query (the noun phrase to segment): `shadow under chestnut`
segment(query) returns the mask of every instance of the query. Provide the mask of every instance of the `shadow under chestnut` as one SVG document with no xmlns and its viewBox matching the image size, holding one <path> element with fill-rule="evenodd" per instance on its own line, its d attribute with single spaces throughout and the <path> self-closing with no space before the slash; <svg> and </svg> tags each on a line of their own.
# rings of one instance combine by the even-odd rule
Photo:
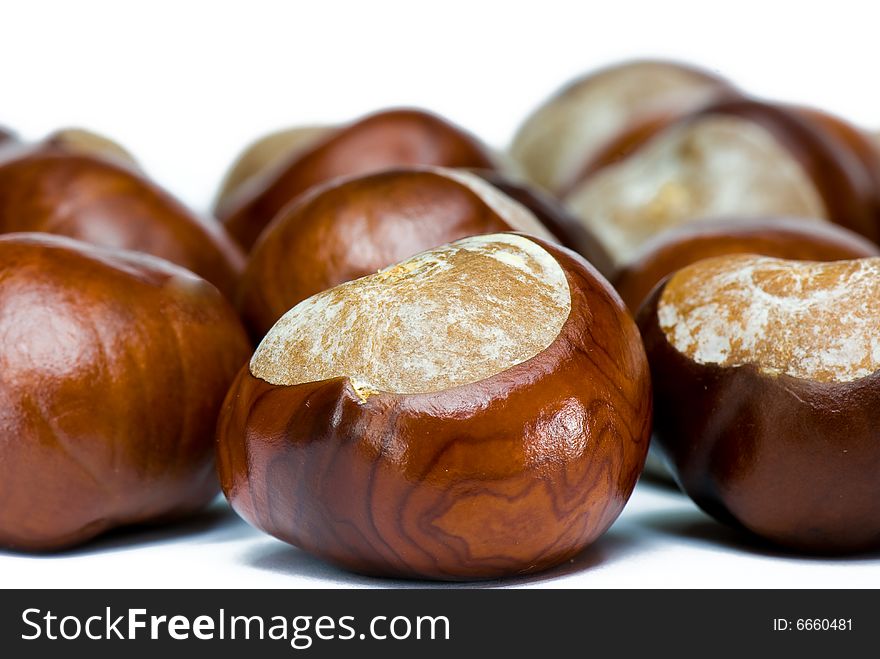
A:
<svg viewBox="0 0 880 659">
<path fill-rule="evenodd" d="M 720 548 L 744 552 L 764 557 L 813 562 L 870 562 L 880 560 L 880 550 L 871 552 L 852 554 L 815 554 L 796 551 L 774 544 L 743 529 L 732 527 L 717 521 L 695 506 L 693 510 L 659 511 L 640 512 L 629 516 L 628 522 L 634 527 L 643 529 L 644 533 L 687 540 L 716 549 Z"/>
<path fill-rule="evenodd" d="M 52 552 L 22 554 L 32 558 L 58 558 L 135 549 L 153 544 L 164 544 L 189 541 L 195 537 L 204 542 L 213 543 L 230 542 L 254 536 L 254 530 L 231 509 L 223 498 L 218 496 L 211 504 L 201 511 L 175 521 L 152 524 L 131 525 L 112 529 L 85 543 L 71 548 Z M 14 555 L 20 553 L 13 550 L 0 550 L 0 552 Z"/>
<path fill-rule="evenodd" d="M 641 550 L 639 540 L 627 531 L 617 531 L 613 528 L 602 537 L 572 559 L 554 568 L 538 573 L 492 580 L 452 582 L 381 578 L 351 573 L 315 557 L 299 549 L 271 540 L 249 550 L 242 558 L 243 563 L 255 568 L 280 574 L 334 582 L 354 586 L 398 588 L 491 588 L 508 587 L 548 581 L 614 563 Z"/>
</svg>

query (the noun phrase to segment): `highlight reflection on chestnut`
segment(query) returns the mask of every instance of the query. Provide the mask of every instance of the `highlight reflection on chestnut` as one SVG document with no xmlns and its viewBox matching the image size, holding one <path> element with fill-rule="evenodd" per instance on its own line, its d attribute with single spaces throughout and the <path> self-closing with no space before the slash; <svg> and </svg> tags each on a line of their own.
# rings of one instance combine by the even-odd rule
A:
<svg viewBox="0 0 880 659">
<path fill-rule="evenodd" d="M 201 220 L 164 191 L 136 171 L 130 163 L 121 163 L 118 156 L 111 157 L 67 144 L 53 144 L 51 140 L 42 144 L 4 149 L 0 154 L 0 233 L 39 231 L 66 236 L 101 246 L 138 251 L 160 257 L 185 267 L 211 282 L 231 298 L 234 294 L 244 262 L 243 255 L 218 224 Z"/>
<path fill-rule="evenodd" d="M 655 395 L 655 438 L 684 490 L 705 510 L 723 521 L 739 525 L 776 543 L 801 550 L 824 552 L 855 551 L 880 548 L 880 348 L 880 257 L 825 263 L 785 260 L 749 255 L 731 255 L 702 260 L 681 270 L 656 289 L 640 313 L 639 322 L 650 361 Z"/>
<path fill-rule="evenodd" d="M 635 324 L 608 283 L 577 255 L 537 238 L 507 233 L 471 237 L 423 253 L 377 273 L 316 294 L 293 308 L 272 328 L 229 391 L 218 426 L 218 460 L 223 490 L 235 509 L 254 526 L 330 561 L 357 572 L 441 579 L 487 578 L 542 570 L 570 558 L 601 535 L 617 517 L 631 493 L 644 462 L 650 429 L 651 399 L 647 364 Z"/>
</svg>

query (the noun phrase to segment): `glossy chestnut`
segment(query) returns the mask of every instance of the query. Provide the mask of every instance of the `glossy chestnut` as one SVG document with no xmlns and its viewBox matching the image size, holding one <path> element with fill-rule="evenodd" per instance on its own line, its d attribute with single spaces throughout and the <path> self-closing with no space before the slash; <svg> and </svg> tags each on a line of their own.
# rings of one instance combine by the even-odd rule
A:
<svg viewBox="0 0 880 659">
<path fill-rule="evenodd" d="M 153 522 L 185 515 L 203 506 L 217 494 L 213 441 L 217 415 L 229 385 L 250 352 L 246 336 L 232 308 L 216 288 L 184 269 L 147 255 L 100 248 L 66 238 L 44 234 L 11 234 L 0 236 L 0 476 L 0 546 L 21 550 L 54 550 L 78 544 L 120 525 Z"/>
<path fill-rule="evenodd" d="M 458 168 L 494 168 L 495 164 L 491 151 L 470 134 L 437 116 L 420 110 L 401 109 L 375 113 L 346 126 L 328 131 L 309 147 L 296 152 L 257 184 L 247 187 L 216 212 L 218 216 L 242 247 L 250 249 L 269 222 L 289 203 L 312 186 L 340 176 L 360 175 L 398 166 L 428 165 Z"/>
<path fill-rule="evenodd" d="M 0 156 L 0 233 L 38 231 L 67 236 L 102 246 L 139 251 L 163 258 L 189 269 L 211 282 L 229 297 L 233 296 L 244 264 L 244 256 L 218 224 L 202 220 L 161 189 L 127 165 L 120 164 L 105 156 L 84 153 L 70 148 L 45 143 L 4 150 Z"/>
<path fill-rule="evenodd" d="M 703 260 L 680 270 L 655 290 L 638 316 L 651 367 L 655 396 L 655 444 L 663 451 L 680 485 L 703 509 L 722 521 L 737 525 L 780 545 L 811 552 L 849 552 L 880 548 L 880 433 L 876 422 L 880 409 L 880 257 L 824 263 L 775 259 L 750 255 L 732 255 Z"/>
<path fill-rule="evenodd" d="M 492 234 L 472 237 L 428 251 L 382 271 L 317 294 L 294 307 L 273 327 L 230 390 L 218 425 L 218 461 L 223 489 L 236 511 L 258 528 L 345 568 L 364 573 L 450 580 L 486 578 L 544 570 L 573 556 L 608 529 L 630 495 L 646 456 L 652 401 L 647 366 L 636 327 L 612 287 L 577 254 L 523 234 Z"/>
</svg>

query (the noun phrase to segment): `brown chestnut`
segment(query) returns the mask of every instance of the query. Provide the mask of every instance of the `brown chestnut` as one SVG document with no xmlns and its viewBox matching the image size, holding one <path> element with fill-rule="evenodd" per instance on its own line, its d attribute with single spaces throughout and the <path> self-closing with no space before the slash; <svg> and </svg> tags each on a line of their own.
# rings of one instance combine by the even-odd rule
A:
<svg viewBox="0 0 880 659">
<path fill-rule="evenodd" d="M 785 260 L 751 255 L 728 255 L 700 261 L 677 272 L 654 292 L 638 316 L 650 362 L 655 394 L 655 441 L 666 456 L 681 487 L 708 513 L 786 547 L 815 552 L 855 551 L 880 548 L 880 344 L 880 257 L 827 263 Z"/>
<path fill-rule="evenodd" d="M 716 103 L 665 129 L 628 158 L 591 176 L 565 200 L 569 207 L 606 246 L 619 266 L 630 262 L 648 238 L 690 221 L 734 217 L 811 217 L 835 222 L 876 242 L 880 241 L 880 228 L 875 177 L 868 171 L 861 157 L 813 121 L 794 109 L 753 100 L 743 99 Z"/>
<path fill-rule="evenodd" d="M 495 162 L 489 149 L 468 133 L 437 116 L 423 111 L 403 109 L 385 111 L 370 115 L 344 127 L 331 130 L 309 147 L 295 153 L 268 176 L 260 178 L 259 185 L 248 186 L 225 207 L 218 209 L 218 216 L 242 247 L 250 249 L 264 229 L 279 211 L 299 195 L 313 186 L 336 177 L 371 173 L 391 167 L 421 165 L 469 168 L 495 168 Z"/>
<path fill-rule="evenodd" d="M 614 290 L 580 256 L 540 239 L 509 233 L 470 237 L 423 253 L 385 270 L 314 295 L 293 308 L 272 328 L 229 391 L 218 426 L 218 460 L 222 486 L 234 509 L 253 525 L 322 558 L 358 572 L 451 580 L 485 578 L 542 570 L 570 558 L 603 533 L 620 512 L 634 486 L 647 452 L 651 405 L 647 365 L 636 327 Z"/>
<path fill-rule="evenodd" d="M 229 297 L 233 296 L 244 264 L 244 256 L 218 224 L 200 219 L 164 191 L 128 166 L 116 163 L 105 157 L 44 143 L 39 145 L 5 150 L 0 155 L 0 233 L 38 231 L 64 235 L 98 245 L 139 251 L 161 257 L 191 270 L 214 284 Z"/>
<path fill-rule="evenodd" d="M 459 170 L 436 168 L 411 168 L 389 170 L 360 177 L 337 179 L 315 188 L 281 213 L 266 230 L 252 252 L 242 279 L 239 295 L 239 309 L 254 338 L 259 340 L 285 312 L 301 301 L 319 292 L 350 280 L 368 275 L 424 250 L 471 235 L 509 231 L 521 231 L 550 239 L 554 238 L 528 210 L 474 174 Z"/>
<path fill-rule="evenodd" d="M 730 254 L 745 253 L 797 260 L 830 261 L 880 256 L 880 247 L 864 238 L 835 224 L 799 218 L 752 218 L 748 219 L 730 219 L 712 222 L 696 222 L 662 233 L 644 245 L 638 256 L 611 279 L 614 286 L 632 312 L 636 312 L 652 290 L 663 278 L 701 259 Z"/>
<path fill-rule="evenodd" d="M 12 234 L 0 236 L 0 474 L 0 546 L 23 550 L 53 550 L 80 543 L 116 526 L 173 518 L 199 509 L 217 494 L 213 440 L 217 415 L 229 385 L 250 352 L 246 336 L 230 304 L 213 286 L 182 268 L 148 255 L 100 248 L 66 238 L 44 234 Z"/>
<path fill-rule="evenodd" d="M 529 178 L 554 194 L 559 194 L 568 189 L 620 133 L 630 131 L 635 126 L 646 127 L 664 125 L 721 96 L 729 96 L 735 93 L 730 83 L 712 73 L 687 65 L 669 61 L 637 60 L 604 68 L 571 82 L 531 114 L 519 130 L 510 149 L 512 156 L 522 167 Z"/>
</svg>

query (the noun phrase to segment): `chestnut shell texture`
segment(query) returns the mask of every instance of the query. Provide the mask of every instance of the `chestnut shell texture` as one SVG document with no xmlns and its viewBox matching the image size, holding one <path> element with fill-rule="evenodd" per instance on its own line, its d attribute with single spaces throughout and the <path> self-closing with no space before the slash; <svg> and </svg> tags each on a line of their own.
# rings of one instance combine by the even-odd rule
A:
<svg viewBox="0 0 880 659">
<path fill-rule="evenodd" d="M 650 361 L 655 395 L 655 439 L 683 489 L 709 514 L 780 545 L 799 550 L 823 553 L 850 552 L 880 548 L 880 353 L 877 342 L 880 335 L 880 258 L 821 263 L 742 255 L 706 259 L 680 270 L 654 291 L 638 317 Z"/>
<path fill-rule="evenodd" d="M 138 251 L 157 256 L 187 268 L 213 284 L 231 299 L 244 265 L 242 253 L 217 223 L 204 221 L 128 165 L 115 162 L 108 158 L 47 144 L 4 150 L 0 162 L 0 233 L 41 231 L 66 236 L 101 246 Z"/>
<path fill-rule="evenodd" d="M 473 236 L 423 253 L 380 272 L 315 295 L 290 310 L 269 333 L 230 389 L 218 425 L 218 461 L 222 486 L 234 509 L 254 526 L 333 563 L 361 573 L 452 580 L 480 579 L 543 570 L 574 556 L 603 533 L 620 513 L 643 467 L 650 432 L 651 398 L 647 361 L 634 323 L 610 285 L 581 257 L 545 241 L 518 233 Z"/>
<path fill-rule="evenodd" d="M 489 149 L 476 138 L 458 127 L 433 114 L 413 109 L 399 109 L 375 113 L 341 128 L 332 130 L 309 147 L 295 152 L 270 175 L 244 188 L 222 208 L 218 209 L 218 217 L 243 248 L 249 250 L 257 240 L 261 232 L 286 205 L 311 187 L 337 177 L 365 174 L 393 167 L 428 165 L 458 168 L 495 168 L 494 159 Z"/>
<path fill-rule="evenodd" d="M 213 286 L 184 269 L 147 255 L 100 248 L 66 238 L 37 233 L 0 235 L 0 525 L 0 546 L 23 550 L 54 550 L 80 543 L 116 526 L 176 517 L 199 509 L 214 497 L 218 488 L 214 464 L 214 432 L 217 415 L 231 380 L 249 356 L 249 344 L 231 305 Z"/>
</svg>

